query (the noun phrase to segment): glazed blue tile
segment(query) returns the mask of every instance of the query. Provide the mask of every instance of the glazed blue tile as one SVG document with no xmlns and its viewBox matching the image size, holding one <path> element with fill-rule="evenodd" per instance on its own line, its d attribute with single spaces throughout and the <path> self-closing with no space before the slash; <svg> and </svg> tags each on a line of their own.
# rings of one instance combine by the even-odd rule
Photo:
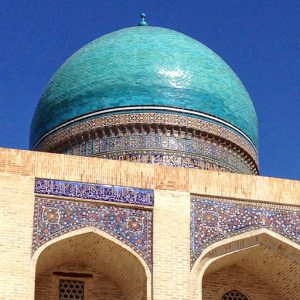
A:
<svg viewBox="0 0 300 300">
<path fill-rule="evenodd" d="M 106 35 L 86 45 L 67 60 L 58 70 L 49 83 L 36 109 L 31 128 L 30 147 L 32 148 L 41 136 L 50 130 L 63 123 L 79 116 L 103 109 L 137 105 L 164 106 L 188 109 L 206 113 L 224 120 L 236 126 L 250 137 L 257 147 L 257 118 L 253 104 L 244 86 L 228 65 L 217 55 L 201 43 L 183 34 L 168 29 L 146 26 L 139 26 L 120 30 Z"/>
</svg>

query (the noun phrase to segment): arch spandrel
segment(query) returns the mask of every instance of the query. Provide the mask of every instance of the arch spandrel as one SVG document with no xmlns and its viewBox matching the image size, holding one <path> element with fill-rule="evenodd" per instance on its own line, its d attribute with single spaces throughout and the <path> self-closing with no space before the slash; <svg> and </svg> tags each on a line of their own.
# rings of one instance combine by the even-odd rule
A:
<svg viewBox="0 0 300 300">
<path fill-rule="evenodd" d="M 32 248 L 32 255 L 41 246 L 51 240 L 78 229 L 89 227 L 94 227 L 107 233 L 117 239 L 131 248 L 136 252 L 143 257 L 150 269 L 152 266 L 152 211 L 138 209 L 133 207 L 123 207 L 106 205 L 99 203 L 90 203 L 79 201 L 58 199 L 42 198 L 36 197 L 35 202 L 34 224 Z"/>
<path fill-rule="evenodd" d="M 208 246 L 233 236 L 259 229 L 266 229 L 285 237 L 300 245 L 300 207 L 290 207 L 271 204 L 252 202 L 232 200 L 202 196 L 191 195 L 191 268 Z"/>
</svg>

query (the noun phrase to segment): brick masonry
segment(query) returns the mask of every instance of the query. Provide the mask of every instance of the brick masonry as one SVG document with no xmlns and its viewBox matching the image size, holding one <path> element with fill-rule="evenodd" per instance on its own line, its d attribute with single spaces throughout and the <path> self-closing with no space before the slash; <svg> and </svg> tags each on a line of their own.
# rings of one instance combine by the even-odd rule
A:
<svg viewBox="0 0 300 300">
<path fill-rule="evenodd" d="M 261 211 L 265 204 L 281 206 L 273 210 L 280 211 L 291 210 L 291 206 L 300 206 L 300 182 L 296 181 L 255 176 L 249 176 L 220 172 L 175 168 L 118 161 L 8 149 L 1 148 L 0 153 L 0 206 L 2 214 L 0 220 L 1 253 L 5 259 L 0 260 L 0 281 L 1 297 L 8 300 L 19 299 L 33 299 L 35 287 L 35 272 L 45 272 L 39 268 L 40 263 L 46 266 L 53 260 L 62 259 L 71 251 L 75 257 L 83 258 L 84 253 L 93 260 L 104 259 L 105 254 L 93 256 L 94 251 L 102 251 L 100 247 L 87 251 L 94 245 L 95 240 L 99 241 L 99 245 L 105 245 L 107 262 L 113 257 L 115 263 L 122 254 L 121 267 L 114 272 L 108 267 L 107 271 L 119 283 L 125 282 L 126 275 L 131 274 L 125 284 L 132 282 L 140 283 L 126 291 L 126 295 L 133 295 L 133 291 L 141 290 L 141 286 L 147 286 L 147 300 L 176 299 L 197 300 L 202 298 L 193 298 L 195 286 L 201 287 L 201 277 L 191 278 L 190 263 L 190 220 L 191 194 L 197 194 L 206 197 L 229 199 L 237 199 L 253 203 Z M 43 244 L 32 257 L 32 238 L 35 201 L 35 178 L 45 178 L 56 180 L 154 190 L 155 202 L 153 208 L 153 278 L 141 274 L 148 272 L 140 262 L 128 254 L 130 247 L 115 247 L 113 242 L 94 234 L 89 239 L 85 236 L 71 237 L 71 232 L 65 234 L 70 237 L 43 249 L 48 244 Z M 250 268 L 268 286 L 287 298 L 296 299 L 299 285 L 299 269 L 300 251 L 296 243 L 292 244 L 293 253 L 287 249 L 285 243 L 279 240 L 277 245 L 271 245 L 269 250 L 252 248 L 251 260 L 244 260 L 245 273 Z M 46 195 L 38 195 L 42 199 L 53 198 L 57 201 L 69 201 L 80 200 Z M 112 206 L 110 202 L 106 204 L 98 200 L 78 201 L 94 205 Z M 130 210 L 130 205 L 114 203 L 113 207 L 123 207 Z M 222 271 L 223 263 L 216 266 L 215 272 Z M 132 209 L 141 210 L 141 207 L 132 205 Z M 88 248 L 80 248 L 88 241 Z M 120 277 L 122 270 L 130 270 Z M 261 261 L 264 261 L 264 269 L 261 268 Z M 232 263 L 228 254 L 228 265 Z M 77 249 L 83 254 L 78 257 Z M 137 278 L 131 276 L 139 274 Z"/>
</svg>

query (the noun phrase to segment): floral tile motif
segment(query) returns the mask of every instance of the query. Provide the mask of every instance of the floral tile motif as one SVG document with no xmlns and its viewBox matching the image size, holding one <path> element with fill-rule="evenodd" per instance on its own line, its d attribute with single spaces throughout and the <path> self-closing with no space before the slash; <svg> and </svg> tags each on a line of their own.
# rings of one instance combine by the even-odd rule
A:
<svg viewBox="0 0 300 300">
<path fill-rule="evenodd" d="M 113 186 L 76 182 L 36 178 L 35 183 L 35 193 L 40 194 L 48 195 L 59 196 L 89 200 L 99 200 L 103 201 L 137 205 L 148 206 L 154 206 L 154 194 L 153 190 Z"/>
<path fill-rule="evenodd" d="M 196 196 L 191 196 L 191 264 L 192 266 L 205 248 L 214 242 L 245 232 L 261 228 L 265 228 L 282 235 L 300 244 L 300 207 L 295 207 L 266 204 L 258 204 L 253 202 L 237 201 Z"/>
<path fill-rule="evenodd" d="M 90 226 L 103 230 L 126 244 L 132 248 L 143 257 L 151 270 L 152 264 L 152 211 L 142 210 L 129 207 L 121 207 L 104 205 L 97 203 L 90 203 L 71 200 L 72 201 L 42 198 L 36 197 L 35 202 L 34 222 L 32 254 L 41 246 L 48 241 L 71 231 Z"/>
</svg>

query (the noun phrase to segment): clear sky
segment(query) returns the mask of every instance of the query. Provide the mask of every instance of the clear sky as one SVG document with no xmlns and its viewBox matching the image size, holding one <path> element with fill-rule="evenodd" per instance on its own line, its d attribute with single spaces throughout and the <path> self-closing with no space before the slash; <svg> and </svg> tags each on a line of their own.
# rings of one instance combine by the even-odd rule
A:
<svg viewBox="0 0 300 300">
<path fill-rule="evenodd" d="M 1 0 L 0 8 L 0 146 L 14 148 L 28 149 L 29 131 L 32 116 L 38 101 L 47 83 L 56 70 L 68 57 L 85 44 L 102 35 L 121 28 L 137 25 L 141 11 L 147 13 L 149 25 L 171 28 L 186 34 L 202 42 L 222 57 L 238 75 L 247 89 L 254 103 L 259 119 L 259 137 L 260 169 L 261 175 L 285 178 L 300 179 L 300 1 L 285 0 L 174 0 L 170 1 L 160 0 L 99 0 L 95 1 L 89 0 Z"/>
</svg>

